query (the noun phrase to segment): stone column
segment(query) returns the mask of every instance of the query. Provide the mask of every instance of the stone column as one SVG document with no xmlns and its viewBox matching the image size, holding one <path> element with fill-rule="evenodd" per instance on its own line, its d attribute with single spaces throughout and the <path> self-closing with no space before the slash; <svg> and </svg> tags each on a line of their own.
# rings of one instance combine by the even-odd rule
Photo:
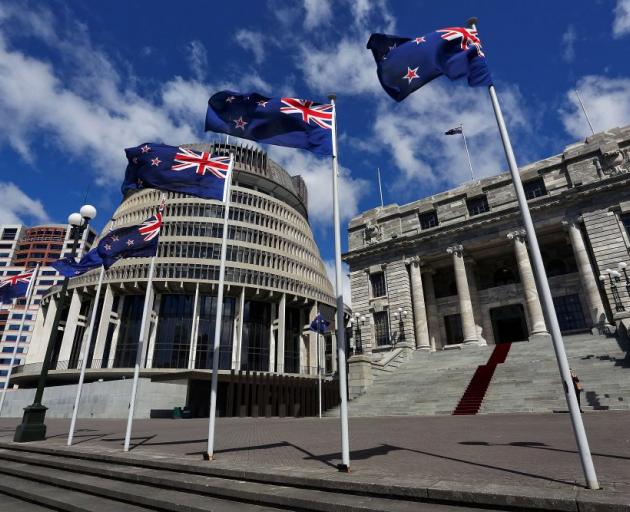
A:
<svg viewBox="0 0 630 512">
<path fill-rule="evenodd" d="M 429 339 L 429 343 L 432 351 L 435 351 L 437 347 L 442 345 L 439 335 L 439 317 L 435 293 L 433 278 L 434 269 L 424 268 L 422 280 L 426 289 L 424 294 L 426 309 L 428 329 Z"/>
<path fill-rule="evenodd" d="M 238 301 L 236 305 L 236 310 L 233 341 L 232 356 L 232 369 L 239 371 L 241 367 L 242 339 L 245 308 L 245 288 L 243 287 L 240 292 Z"/>
<path fill-rule="evenodd" d="M 546 325 L 541 304 L 538 295 L 534 276 L 526 245 L 526 233 L 524 229 L 519 229 L 506 234 L 509 239 L 514 241 L 514 247 L 519 273 L 530 321 L 529 332 L 530 337 L 537 336 L 549 336 Z"/>
<path fill-rule="evenodd" d="M 420 264 L 420 259 L 416 257 L 411 260 L 409 265 L 413 308 L 415 337 L 416 343 L 416 348 L 420 350 L 431 350 L 429 335 L 427 316 Z"/>
<path fill-rule="evenodd" d="M 191 323 L 191 331 L 188 366 L 188 369 L 194 369 L 196 365 L 196 357 L 198 334 L 199 313 L 198 309 L 199 299 L 199 283 L 196 283 Z"/>
<path fill-rule="evenodd" d="M 79 315 L 81 307 L 81 299 L 79 294 L 75 289 L 72 293 L 70 304 L 64 328 L 64 332 L 58 358 L 58 363 L 69 361 L 73 346 L 74 337 L 79 319 Z"/>
<path fill-rule="evenodd" d="M 459 305 L 463 334 L 464 337 L 463 344 L 476 344 L 479 342 L 475 322 L 467 275 L 463 257 L 463 247 L 460 243 L 447 248 L 447 252 L 453 256 L 453 260 L 454 270 L 459 301 Z"/>
<path fill-rule="evenodd" d="M 104 284 L 102 292 L 104 296 L 103 304 L 96 334 L 95 349 L 94 348 L 93 360 L 99 361 L 98 366 L 100 368 L 102 363 L 107 335 L 109 328 L 113 302 L 113 291 L 111 286 Z"/>
<path fill-rule="evenodd" d="M 286 324 L 286 294 L 282 293 L 278 308 L 278 318 L 277 341 L 277 367 L 276 371 L 279 373 L 284 373 L 285 369 L 285 346 Z"/>
<path fill-rule="evenodd" d="M 605 311 L 597 283 L 597 279 L 593 271 L 579 225 L 580 219 L 573 219 L 563 222 L 568 231 L 570 240 L 577 265 L 580 278 L 581 285 L 585 293 L 586 299 L 589 309 L 589 315 L 590 325 L 594 333 L 598 333 L 598 326 L 603 326 L 607 321 Z"/>
</svg>

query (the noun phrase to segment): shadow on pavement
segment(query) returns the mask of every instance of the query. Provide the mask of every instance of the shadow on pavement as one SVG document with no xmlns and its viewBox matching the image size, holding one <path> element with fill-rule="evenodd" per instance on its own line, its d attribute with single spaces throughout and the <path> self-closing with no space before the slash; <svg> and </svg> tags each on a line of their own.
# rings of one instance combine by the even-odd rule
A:
<svg viewBox="0 0 630 512">
<path fill-rule="evenodd" d="M 472 446 L 510 446 L 540 449 L 550 451 L 574 454 L 578 454 L 577 450 L 568 450 L 555 448 L 551 447 L 544 443 L 523 441 L 524 442 L 498 443 L 491 443 L 483 441 L 464 441 L 457 444 Z M 603 457 L 626 460 L 630 460 L 630 457 L 623 456 L 619 455 L 605 454 L 595 452 L 591 452 L 592 457 L 593 456 Z"/>
<path fill-rule="evenodd" d="M 156 437 L 156 435 L 151 435 L 149 436 L 145 436 L 131 437 L 131 441 L 138 439 L 142 439 L 142 441 L 134 444 L 130 442 L 130 451 L 142 445 L 145 445 L 147 442 Z M 110 439 L 102 439 L 102 441 L 109 442 L 120 442 L 120 441 L 124 442 L 126 438 L 114 438 Z"/>
</svg>

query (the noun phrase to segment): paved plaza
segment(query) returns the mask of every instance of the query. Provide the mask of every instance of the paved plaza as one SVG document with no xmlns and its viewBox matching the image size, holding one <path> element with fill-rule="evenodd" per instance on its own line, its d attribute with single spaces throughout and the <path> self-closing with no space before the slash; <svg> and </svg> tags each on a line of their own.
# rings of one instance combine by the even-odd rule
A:
<svg viewBox="0 0 630 512">
<path fill-rule="evenodd" d="M 401 484 L 415 487 L 441 485 L 454 489 L 492 489 L 496 492 L 517 493 L 541 492 L 561 496 L 568 495 L 583 486 L 584 481 L 568 414 L 552 414 L 454 416 L 448 417 L 387 417 L 350 419 L 351 462 L 352 476 L 340 475 L 335 468 L 339 461 L 339 420 L 335 418 L 282 419 L 276 418 L 218 419 L 215 460 L 212 467 L 284 475 L 300 475 L 325 479 L 347 479 L 378 482 L 395 480 Z M 630 503 L 630 412 L 605 412 L 585 414 L 584 419 L 598 476 L 606 495 L 619 503 Z M 207 419 L 157 420 L 135 421 L 131 456 L 201 461 L 206 448 Z M 79 420 L 75 450 L 113 454 L 122 452 L 125 422 L 121 420 Z M 48 424 L 48 439 L 40 444 L 51 447 L 65 447 L 68 421 L 49 419 Z M 0 420 L 0 441 L 10 442 L 18 419 Z"/>
</svg>

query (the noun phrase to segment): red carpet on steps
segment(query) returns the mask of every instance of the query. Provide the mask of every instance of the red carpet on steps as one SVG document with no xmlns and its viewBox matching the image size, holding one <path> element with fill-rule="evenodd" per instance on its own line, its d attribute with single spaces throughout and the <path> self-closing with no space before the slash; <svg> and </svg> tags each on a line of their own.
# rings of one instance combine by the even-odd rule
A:
<svg viewBox="0 0 630 512">
<path fill-rule="evenodd" d="M 474 415 L 478 412 L 486 393 L 494 373 L 497 365 L 505 362 L 512 343 L 504 343 L 496 345 L 487 363 L 478 367 L 461 399 L 452 414 L 455 415 Z"/>
</svg>

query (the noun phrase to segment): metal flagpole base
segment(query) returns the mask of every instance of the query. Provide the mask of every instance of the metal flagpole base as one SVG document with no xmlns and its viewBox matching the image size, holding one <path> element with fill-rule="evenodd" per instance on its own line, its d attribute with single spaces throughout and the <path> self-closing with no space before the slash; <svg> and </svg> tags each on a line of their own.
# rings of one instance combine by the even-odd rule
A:
<svg viewBox="0 0 630 512">
<path fill-rule="evenodd" d="M 13 441 L 19 443 L 45 440 L 46 436 L 46 426 L 44 422 L 47 409 L 46 406 L 33 404 L 24 408 L 23 421 L 16 429 Z"/>
<path fill-rule="evenodd" d="M 338 464 L 337 467 L 338 471 L 341 472 L 345 473 L 349 473 L 351 472 L 350 467 L 349 465 L 343 464 Z"/>
</svg>

